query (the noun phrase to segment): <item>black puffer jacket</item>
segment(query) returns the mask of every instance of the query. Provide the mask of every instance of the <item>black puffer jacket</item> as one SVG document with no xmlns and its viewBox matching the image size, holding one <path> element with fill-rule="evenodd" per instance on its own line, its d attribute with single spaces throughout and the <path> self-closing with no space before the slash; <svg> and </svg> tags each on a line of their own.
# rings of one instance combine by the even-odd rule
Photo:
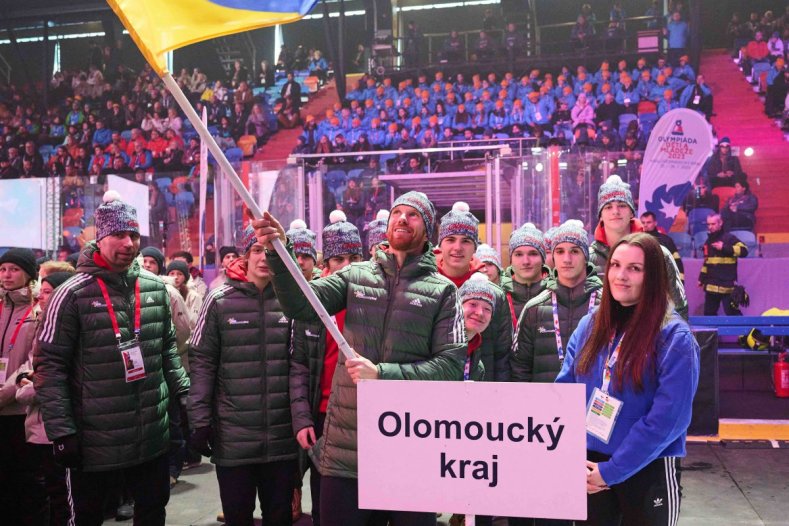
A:
<svg viewBox="0 0 789 526">
<path fill-rule="evenodd" d="M 504 270 L 501 280 L 501 287 L 505 293 L 507 301 L 506 309 L 510 312 L 509 303 L 511 300 L 514 314 L 515 321 L 519 318 L 524 306 L 533 298 L 543 291 L 545 285 L 544 279 L 530 285 L 526 285 L 519 283 L 513 279 L 513 270 L 511 266 Z M 543 276 L 549 275 L 550 271 L 549 267 L 543 265 Z"/>
<path fill-rule="evenodd" d="M 142 269 L 137 261 L 124 273 L 114 273 L 105 267 L 94 243 L 90 243 L 80 256 L 76 274 L 56 290 L 49 302 L 34 361 L 34 381 L 47 434 L 50 440 L 77 434 L 82 447 L 83 467 L 86 471 L 106 471 L 140 464 L 167 453 L 170 448 L 167 409 L 170 396 L 185 396 L 189 388 L 189 380 L 177 355 L 175 333 L 171 320 L 168 294 L 162 281 L 156 276 Z M 114 307 L 123 342 L 132 341 L 136 280 L 140 282 L 141 318 L 140 346 L 144 359 L 146 378 L 129 383 L 125 381 L 124 363 L 120 354 L 105 301 L 97 282 L 97 276 L 104 280 Z"/>
<path fill-rule="evenodd" d="M 560 333 L 564 352 L 572 334 L 583 316 L 590 312 L 590 300 L 594 293 L 594 300 L 591 307 L 599 305 L 602 292 L 602 283 L 598 277 L 594 266 L 589 264 L 587 268 L 587 279 L 572 289 L 559 284 L 555 275 L 545 280 L 545 290 L 527 304 L 521 313 L 512 354 L 512 381 L 553 383 L 562 367 L 558 355 L 553 315 L 552 293 L 556 293 Z"/>
<path fill-rule="evenodd" d="M 254 284 L 228 279 L 224 285 L 214 290 L 206 297 L 189 345 L 192 385 L 190 419 L 195 428 L 211 426 L 214 438 L 212 462 L 222 466 L 233 466 L 296 459 L 296 443 L 292 429 L 288 389 L 290 322 L 285 316 L 270 284 L 261 292 Z"/>
</svg>

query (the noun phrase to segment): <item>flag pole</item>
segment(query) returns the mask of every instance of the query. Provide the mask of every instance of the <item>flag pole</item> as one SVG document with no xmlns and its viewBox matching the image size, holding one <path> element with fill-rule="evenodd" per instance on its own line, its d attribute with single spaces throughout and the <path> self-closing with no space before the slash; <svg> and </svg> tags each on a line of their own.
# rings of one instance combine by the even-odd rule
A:
<svg viewBox="0 0 789 526">
<path fill-rule="evenodd" d="M 223 152 L 199 117 L 189 101 L 169 72 L 164 70 L 162 80 L 201 138 L 215 158 L 224 174 L 249 209 L 255 218 L 262 218 L 263 214 L 260 208 L 242 182 Z M 340 350 L 348 360 L 355 358 L 354 353 L 338 328 L 310 286 L 297 264 L 279 238 L 271 242 L 275 250 L 280 257 L 317 314 L 329 332 L 337 343 Z"/>
</svg>

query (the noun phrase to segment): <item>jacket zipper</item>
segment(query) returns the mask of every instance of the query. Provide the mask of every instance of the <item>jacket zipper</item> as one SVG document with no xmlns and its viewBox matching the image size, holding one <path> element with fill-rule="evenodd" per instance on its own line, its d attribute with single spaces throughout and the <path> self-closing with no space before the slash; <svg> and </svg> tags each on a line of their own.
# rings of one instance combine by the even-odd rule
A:
<svg viewBox="0 0 789 526">
<path fill-rule="evenodd" d="M 266 343 L 266 330 L 265 323 L 266 315 L 264 291 L 259 290 L 255 286 L 255 290 L 258 296 L 260 317 L 261 351 L 263 374 L 260 376 L 263 383 L 263 390 L 264 396 L 263 405 L 263 425 L 262 429 L 268 429 L 268 411 L 267 402 L 268 398 L 267 360 L 265 355 Z M 269 442 L 267 438 L 263 442 L 264 455 L 268 457 L 269 451 Z M 266 433 L 265 437 L 269 437 L 271 433 Z"/>
<path fill-rule="evenodd" d="M 389 295 L 387 302 L 387 308 L 383 328 L 382 337 L 382 341 L 387 341 L 388 327 L 391 315 L 393 300 L 394 302 L 394 293 L 396 290 L 399 283 L 401 269 L 398 266 L 396 269 L 393 286 L 388 286 L 387 291 Z M 391 354 L 390 348 L 385 350 L 385 351 L 379 363 L 385 363 Z M 389 280 L 390 284 L 391 280 Z"/>
</svg>

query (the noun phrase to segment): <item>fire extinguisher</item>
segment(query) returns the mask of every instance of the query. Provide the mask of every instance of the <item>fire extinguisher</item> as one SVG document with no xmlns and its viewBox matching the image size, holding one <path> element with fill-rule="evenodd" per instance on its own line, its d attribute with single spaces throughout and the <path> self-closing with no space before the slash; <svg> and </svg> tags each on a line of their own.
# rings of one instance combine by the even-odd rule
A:
<svg viewBox="0 0 789 526">
<path fill-rule="evenodd" d="M 786 360 L 787 356 L 787 352 L 778 353 L 777 361 L 773 365 L 773 377 L 776 396 L 782 398 L 789 398 L 789 364 Z"/>
</svg>

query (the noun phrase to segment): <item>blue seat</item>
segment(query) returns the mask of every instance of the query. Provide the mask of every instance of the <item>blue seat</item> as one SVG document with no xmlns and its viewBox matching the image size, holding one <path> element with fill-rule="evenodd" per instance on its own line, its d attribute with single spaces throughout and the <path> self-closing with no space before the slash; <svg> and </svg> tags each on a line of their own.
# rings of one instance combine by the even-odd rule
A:
<svg viewBox="0 0 789 526">
<path fill-rule="evenodd" d="M 121 133 L 121 138 L 127 141 L 127 142 L 131 140 L 132 136 L 132 134 L 131 130 L 123 130 Z"/>
<path fill-rule="evenodd" d="M 214 125 L 208 125 L 207 128 L 210 134 L 213 136 L 217 135 L 218 131 L 218 127 Z"/>
<path fill-rule="evenodd" d="M 674 242 L 681 257 L 690 257 L 692 254 L 692 239 L 690 235 L 685 232 L 671 232 L 667 234 Z"/>
<path fill-rule="evenodd" d="M 38 152 L 42 157 L 45 164 L 48 161 L 52 154 L 54 150 L 53 146 L 48 144 L 44 144 L 38 148 Z"/>
<path fill-rule="evenodd" d="M 757 257 L 758 245 L 757 237 L 754 232 L 746 230 L 733 230 L 728 232 L 738 238 L 741 242 L 745 244 L 748 250 L 748 257 Z"/>
<path fill-rule="evenodd" d="M 344 187 L 347 181 L 347 177 L 346 173 L 342 170 L 335 169 L 328 171 L 324 177 L 324 183 L 327 189 L 336 195 L 339 187 Z"/>
<path fill-rule="evenodd" d="M 645 135 L 649 134 L 658 120 L 658 117 L 656 113 L 645 113 L 638 116 L 640 126 L 642 129 Z"/>
<path fill-rule="evenodd" d="M 701 231 L 696 233 L 692 236 L 693 240 L 695 246 L 700 255 L 702 253 L 700 252 L 708 237 L 707 231 Z"/>
<path fill-rule="evenodd" d="M 172 179 L 169 177 L 160 177 L 155 179 L 157 186 L 161 192 L 169 192 L 169 187 L 172 183 Z"/>
<path fill-rule="evenodd" d="M 364 169 L 358 168 L 357 169 L 353 169 L 348 172 L 347 179 L 359 179 L 363 173 Z"/>
<path fill-rule="evenodd" d="M 633 121 L 639 122 L 637 116 L 633 114 L 622 114 L 619 118 L 620 123 L 619 130 L 619 135 L 624 138 L 626 134 L 629 123 Z"/>
<path fill-rule="evenodd" d="M 706 220 L 709 215 L 717 213 L 713 209 L 707 208 L 693 208 L 688 213 L 689 232 L 692 236 L 699 232 L 706 232 L 707 227 L 706 224 Z"/>
<path fill-rule="evenodd" d="M 195 204 L 195 198 L 193 192 L 185 191 L 181 191 L 175 195 L 175 204 L 176 208 L 180 214 L 184 215 L 188 215 L 191 211 L 191 207 Z"/>
</svg>

